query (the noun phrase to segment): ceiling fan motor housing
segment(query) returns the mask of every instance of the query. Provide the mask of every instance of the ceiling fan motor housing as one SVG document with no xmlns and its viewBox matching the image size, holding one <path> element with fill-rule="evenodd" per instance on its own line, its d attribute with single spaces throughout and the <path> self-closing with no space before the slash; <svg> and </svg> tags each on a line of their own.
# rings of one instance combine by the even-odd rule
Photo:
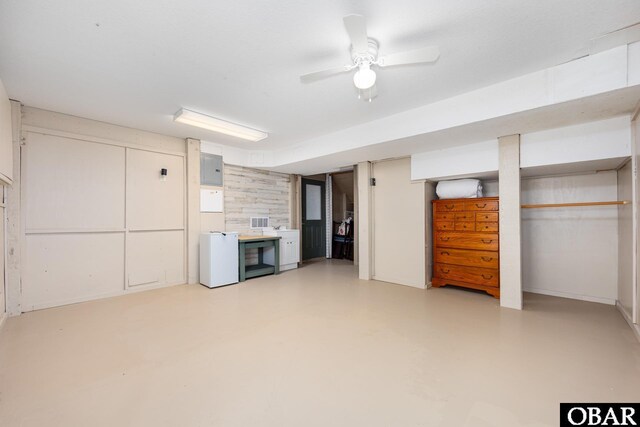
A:
<svg viewBox="0 0 640 427">
<path fill-rule="evenodd" d="M 363 63 L 375 64 L 377 60 L 378 56 L 378 52 L 379 46 L 378 42 L 372 38 L 367 38 L 367 48 L 368 48 L 366 52 L 356 52 L 353 50 L 353 46 L 351 46 L 351 54 L 354 65 L 357 66 Z"/>
</svg>

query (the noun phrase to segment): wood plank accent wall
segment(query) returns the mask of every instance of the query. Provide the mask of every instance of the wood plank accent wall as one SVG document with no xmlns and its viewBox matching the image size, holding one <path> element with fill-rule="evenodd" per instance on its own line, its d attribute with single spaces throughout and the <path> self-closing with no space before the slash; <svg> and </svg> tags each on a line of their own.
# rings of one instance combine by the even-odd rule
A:
<svg viewBox="0 0 640 427">
<path fill-rule="evenodd" d="M 250 218 L 256 216 L 270 216 L 270 226 L 284 226 L 291 227 L 290 203 L 291 181 L 290 175 L 280 173 L 224 164 L 224 193 L 226 231 L 237 231 L 241 234 L 260 235 L 262 230 L 251 230 L 250 225 Z"/>
</svg>

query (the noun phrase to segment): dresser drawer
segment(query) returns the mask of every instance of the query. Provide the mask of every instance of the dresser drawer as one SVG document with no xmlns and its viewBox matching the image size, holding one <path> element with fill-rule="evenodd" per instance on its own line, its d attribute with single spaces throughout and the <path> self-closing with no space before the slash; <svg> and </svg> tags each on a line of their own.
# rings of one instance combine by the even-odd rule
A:
<svg viewBox="0 0 640 427">
<path fill-rule="evenodd" d="M 469 211 L 498 211 L 498 201 L 493 200 L 489 201 L 483 200 L 479 200 L 474 202 L 465 202 L 464 210 Z"/>
<path fill-rule="evenodd" d="M 498 223 L 496 222 L 477 222 L 479 223 L 475 223 L 475 229 L 476 231 L 485 232 L 496 232 L 499 230 Z"/>
<path fill-rule="evenodd" d="M 435 229 L 438 231 L 453 231 L 454 229 L 454 222 L 452 221 L 439 221 L 435 222 Z"/>
<path fill-rule="evenodd" d="M 473 212 L 458 212 L 454 214 L 455 216 L 455 220 L 458 221 L 475 221 L 475 213 Z"/>
<path fill-rule="evenodd" d="M 462 222 L 456 221 L 454 226 L 456 231 L 475 231 L 475 222 Z"/>
<path fill-rule="evenodd" d="M 444 202 L 440 202 L 436 203 L 436 211 L 439 212 L 448 212 L 463 211 L 464 209 L 464 203 L 462 202 L 450 202 L 442 201 Z"/>
<path fill-rule="evenodd" d="M 478 212 L 476 213 L 475 214 L 475 220 L 478 222 L 498 222 L 498 213 L 496 212 Z"/>
<path fill-rule="evenodd" d="M 435 238 L 435 244 L 437 248 L 444 247 L 467 249 L 477 249 L 482 250 L 497 251 L 499 247 L 499 239 L 497 234 L 470 232 L 437 232 Z"/>
<path fill-rule="evenodd" d="M 455 213 L 437 213 L 437 211 L 434 215 L 434 221 L 454 221 L 455 217 Z"/>
<path fill-rule="evenodd" d="M 499 286 L 499 270 L 495 269 L 481 268 L 464 266 L 460 266 L 437 263 L 434 266 L 434 275 L 440 279 L 479 284 L 486 286 L 497 287 Z"/>
<path fill-rule="evenodd" d="M 498 252 L 472 250 L 468 250 L 445 248 L 439 248 L 434 251 L 434 261 L 437 263 L 461 265 L 475 267 L 491 268 L 495 269 L 499 268 L 499 256 Z"/>
</svg>

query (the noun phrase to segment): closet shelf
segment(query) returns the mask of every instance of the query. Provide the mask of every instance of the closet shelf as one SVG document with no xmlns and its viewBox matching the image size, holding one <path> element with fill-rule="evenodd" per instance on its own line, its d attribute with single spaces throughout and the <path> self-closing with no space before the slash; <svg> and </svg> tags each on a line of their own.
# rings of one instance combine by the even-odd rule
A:
<svg viewBox="0 0 640 427">
<path fill-rule="evenodd" d="M 573 207 L 596 206 L 621 205 L 631 204 L 631 201 L 625 200 L 621 201 L 616 201 L 594 202 L 565 203 L 549 204 L 531 204 L 521 205 L 522 209 L 550 208 Z"/>
</svg>

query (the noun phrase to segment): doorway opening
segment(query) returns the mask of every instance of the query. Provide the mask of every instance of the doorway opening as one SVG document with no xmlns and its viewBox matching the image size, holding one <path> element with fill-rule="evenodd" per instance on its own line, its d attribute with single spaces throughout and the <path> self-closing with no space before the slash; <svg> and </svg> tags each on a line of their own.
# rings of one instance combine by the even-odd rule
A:
<svg viewBox="0 0 640 427">
<path fill-rule="evenodd" d="M 356 213 L 357 207 L 357 194 L 354 168 L 338 172 L 314 175 L 301 177 L 300 205 L 302 260 L 306 261 L 319 258 L 331 258 L 344 260 L 357 263 Z"/>
<path fill-rule="evenodd" d="M 332 219 L 331 242 L 331 257 L 337 259 L 342 259 L 354 261 L 355 249 L 355 196 L 354 171 L 348 171 L 330 174 L 331 180 L 331 215 Z"/>
</svg>

